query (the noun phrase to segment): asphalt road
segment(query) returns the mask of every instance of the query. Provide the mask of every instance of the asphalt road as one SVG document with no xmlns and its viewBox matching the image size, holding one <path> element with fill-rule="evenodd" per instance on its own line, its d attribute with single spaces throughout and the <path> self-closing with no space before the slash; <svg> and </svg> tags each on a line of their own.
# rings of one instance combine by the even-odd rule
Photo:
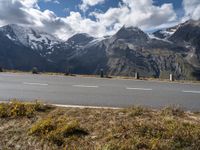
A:
<svg viewBox="0 0 200 150">
<path fill-rule="evenodd" d="M 39 99 L 49 103 L 69 105 L 99 106 L 112 107 L 125 107 L 135 105 L 139 105 L 150 106 L 155 108 L 174 105 L 182 107 L 188 110 L 196 111 L 200 111 L 200 84 L 191 84 L 173 83 L 150 81 L 127 80 L 111 79 L 105 79 L 78 77 L 68 77 L 62 76 L 42 75 L 20 74 L 4 73 L 0 73 L 0 100 L 8 100 L 12 98 L 16 98 L 22 100 L 30 100 Z"/>
</svg>

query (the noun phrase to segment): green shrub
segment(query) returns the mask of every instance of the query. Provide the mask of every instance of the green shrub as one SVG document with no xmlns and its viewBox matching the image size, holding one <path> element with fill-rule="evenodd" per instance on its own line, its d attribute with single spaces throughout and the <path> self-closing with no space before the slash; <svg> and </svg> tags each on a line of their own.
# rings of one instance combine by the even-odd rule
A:
<svg viewBox="0 0 200 150">
<path fill-rule="evenodd" d="M 58 116 L 51 116 L 41 120 L 34 125 L 30 128 L 29 133 L 30 135 L 34 135 L 39 137 L 42 139 L 48 140 L 59 146 L 63 145 L 65 143 L 65 139 L 71 136 L 78 136 L 87 134 L 87 132 L 82 129 L 77 121 L 72 121 L 66 117 L 64 116 L 56 117 Z"/>
<path fill-rule="evenodd" d="M 149 121 L 146 121 L 138 124 L 135 128 L 138 138 L 134 138 L 137 140 L 138 139 L 143 139 L 139 142 L 140 144 L 142 140 L 149 148 L 150 149 L 155 149 L 159 147 L 161 148 L 159 149 L 166 149 L 166 147 L 170 147 L 172 149 L 183 149 L 188 147 L 189 148 L 194 149 L 195 147 L 199 147 L 200 149 L 200 126 L 196 124 L 187 123 L 179 121 L 175 119 L 167 120 L 163 119 L 163 120 L 153 122 Z M 138 142 L 136 142 L 135 145 L 138 145 Z"/>
<path fill-rule="evenodd" d="M 0 117 L 2 118 L 11 117 L 15 118 L 16 117 L 32 117 L 36 112 L 45 111 L 49 109 L 50 109 L 50 107 L 43 104 L 37 101 L 33 103 L 27 103 L 15 100 L 11 100 L 11 102 L 7 103 L 0 103 Z"/>
<path fill-rule="evenodd" d="M 146 110 L 144 109 L 146 108 L 138 107 L 134 107 L 130 109 L 129 117 L 130 116 L 134 116 L 132 117 L 136 116 L 139 116 L 144 114 Z"/>
<path fill-rule="evenodd" d="M 167 107 L 163 109 L 162 108 L 161 114 L 165 116 L 167 115 L 168 116 L 183 116 L 184 115 L 184 111 L 179 107 Z"/>
<path fill-rule="evenodd" d="M 38 74 L 39 73 L 37 67 L 33 67 L 32 72 L 32 74 Z"/>
<path fill-rule="evenodd" d="M 3 72 L 3 68 L 1 66 L 0 68 L 0 72 Z"/>
<path fill-rule="evenodd" d="M 129 117 L 133 117 L 140 116 L 148 112 L 148 109 L 138 106 L 137 107 L 133 107 L 127 108 L 122 110 L 123 113 L 127 113 Z"/>
<path fill-rule="evenodd" d="M 191 147 L 192 149 L 196 147 L 200 148 L 200 125 L 196 124 L 192 124 L 188 122 L 182 122 L 174 120 L 168 121 L 164 122 L 166 130 L 165 134 L 164 138 L 165 137 L 171 140 L 173 142 L 171 142 L 174 148 L 177 149 L 182 149 L 187 147 Z"/>
<path fill-rule="evenodd" d="M 9 109 L 9 105 L 4 103 L 1 103 L 0 106 L 0 118 L 4 118 L 9 116 L 8 109 Z"/>
</svg>

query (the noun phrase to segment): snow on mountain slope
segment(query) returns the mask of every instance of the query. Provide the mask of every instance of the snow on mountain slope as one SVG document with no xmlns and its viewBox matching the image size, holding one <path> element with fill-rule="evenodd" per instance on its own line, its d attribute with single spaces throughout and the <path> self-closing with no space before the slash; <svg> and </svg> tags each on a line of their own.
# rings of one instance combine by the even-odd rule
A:
<svg viewBox="0 0 200 150">
<path fill-rule="evenodd" d="M 158 38 L 163 39 L 167 39 L 175 33 L 178 27 L 177 26 L 173 28 L 171 28 L 160 30 L 157 31 L 152 34 L 153 35 Z"/>
<path fill-rule="evenodd" d="M 54 45 L 60 42 L 61 40 L 57 38 L 50 34 L 40 31 L 39 30 L 27 27 L 22 27 L 18 25 L 14 24 L 12 24 L 10 25 L 4 26 L 0 28 L 0 32 L 2 32 L 5 36 L 11 40 L 22 44 L 27 47 L 29 47 L 32 49 L 36 50 L 51 49 L 53 45 Z"/>
</svg>

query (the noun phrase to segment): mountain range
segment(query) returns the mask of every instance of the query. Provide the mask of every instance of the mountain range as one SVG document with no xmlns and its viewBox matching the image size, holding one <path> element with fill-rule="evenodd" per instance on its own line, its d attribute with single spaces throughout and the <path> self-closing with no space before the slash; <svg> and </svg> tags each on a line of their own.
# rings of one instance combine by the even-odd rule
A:
<svg viewBox="0 0 200 150">
<path fill-rule="evenodd" d="M 84 33 L 77 33 L 66 41 L 61 40 L 50 34 L 28 27 L 24 27 L 14 24 L 7 25 L 0 28 L 0 67 L 7 69 L 22 70 L 26 71 L 30 70 L 34 67 L 37 67 L 40 71 L 63 72 L 70 69 L 71 73 L 80 74 L 98 74 L 101 68 L 109 75 L 132 76 L 137 72 L 142 76 L 147 77 L 151 77 L 168 78 L 170 73 L 174 74 L 176 79 L 183 79 L 200 80 L 200 20 L 188 20 L 188 21 L 173 27 L 157 31 L 151 34 L 147 33 L 136 27 L 128 27 L 124 26 L 115 34 L 111 36 L 107 36 L 100 38 L 96 38 Z"/>
</svg>

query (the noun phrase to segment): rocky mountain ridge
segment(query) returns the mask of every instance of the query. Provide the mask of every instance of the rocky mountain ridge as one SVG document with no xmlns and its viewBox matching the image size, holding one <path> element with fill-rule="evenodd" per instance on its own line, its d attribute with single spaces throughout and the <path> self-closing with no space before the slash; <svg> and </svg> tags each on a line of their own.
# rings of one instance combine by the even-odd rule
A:
<svg viewBox="0 0 200 150">
<path fill-rule="evenodd" d="M 17 25 L 9 25 L 0 28 L 0 65 L 5 68 L 12 69 L 28 70 L 35 66 L 44 71 L 64 72 L 69 69 L 72 73 L 83 74 L 97 74 L 102 67 L 108 75 L 114 75 L 133 76 L 135 72 L 139 72 L 141 76 L 167 78 L 171 72 L 173 73 L 177 79 L 200 79 L 200 21 L 189 20 L 189 21 L 167 29 L 157 31 L 150 36 L 137 27 L 127 27 L 123 26 L 116 34 L 102 38 L 96 38 L 84 33 L 80 33 L 73 36 L 66 41 L 62 41 L 49 34 L 29 28 L 21 27 Z M 29 61 L 23 62 L 24 57 L 29 58 L 33 58 Z M 39 64 L 38 58 L 45 62 Z M 18 34 L 22 29 L 22 33 Z M 16 54 L 12 53 L 13 50 Z"/>
</svg>

